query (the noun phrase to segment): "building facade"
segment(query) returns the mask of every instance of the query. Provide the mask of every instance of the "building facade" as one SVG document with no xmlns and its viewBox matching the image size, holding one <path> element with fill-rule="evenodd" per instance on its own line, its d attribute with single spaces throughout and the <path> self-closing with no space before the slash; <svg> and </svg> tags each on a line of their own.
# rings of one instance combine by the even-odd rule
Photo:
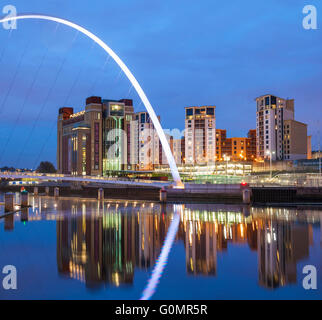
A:
<svg viewBox="0 0 322 320">
<path fill-rule="evenodd" d="M 112 171 L 119 171 L 128 169 L 128 145 L 126 132 L 130 129 L 129 125 L 133 116 L 133 107 L 132 100 L 102 100 L 101 97 L 90 97 L 86 99 L 86 106 L 84 110 L 74 114 L 73 108 L 63 108 L 59 109 L 57 128 L 57 165 L 59 173 L 75 175 L 107 175 Z"/>
<path fill-rule="evenodd" d="M 131 162 L 128 161 L 128 134 L 129 130 L 128 126 L 131 122 L 134 111 L 132 101 L 128 100 L 112 101 L 114 100 L 102 100 L 103 108 L 103 173 L 107 174 L 115 171 L 119 171 L 131 169 Z"/>
<path fill-rule="evenodd" d="M 216 160 L 219 161 L 223 161 L 223 155 L 227 152 L 228 152 L 226 148 L 226 142 L 225 144 L 227 134 L 226 131 L 227 130 L 220 129 L 216 129 Z M 223 150 L 224 149 L 226 150 Z"/>
<path fill-rule="evenodd" d="M 271 95 L 264 95 L 256 99 L 257 107 L 257 155 L 258 159 L 270 159 L 270 157 L 274 160 L 284 160 L 284 120 L 294 120 L 294 100 L 287 100 Z"/>
<path fill-rule="evenodd" d="M 180 165 L 185 163 L 185 139 L 184 137 L 180 139 L 173 139 L 173 154 L 175 161 L 177 165 Z"/>
<path fill-rule="evenodd" d="M 168 165 L 168 161 L 165 153 L 162 146 L 161 142 L 159 142 L 159 152 L 160 165 Z M 170 149 L 174 157 L 174 137 L 169 134 L 165 133 L 166 138 L 170 147 Z"/>
<path fill-rule="evenodd" d="M 149 112 L 139 112 L 134 114 L 133 118 L 130 125 L 130 138 L 131 162 L 134 166 L 136 170 L 141 170 L 145 171 L 154 170 L 154 167 L 160 164 L 160 159 L 163 155 L 160 155 L 160 143 L 158 135 L 156 130 L 148 113 Z"/>
<path fill-rule="evenodd" d="M 307 126 L 294 120 L 294 99 L 284 99 L 271 95 L 264 95 L 256 99 L 257 107 L 257 122 L 256 135 L 257 144 L 256 148 L 257 152 L 257 158 L 262 160 L 266 159 L 279 160 L 294 160 L 308 157 L 307 156 Z M 294 137 L 291 144 L 291 135 Z"/>
<path fill-rule="evenodd" d="M 250 130 L 248 133 L 248 137 L 239 137 L 227 138 L 226 130 L 220 129 L 216 129 L 216 155 L 217 161 L 224 161 L 228 158 L 233 161 L 254 161 L 256 157 L 256 130 Z"/>
<path fill-rule="evenodd" d="M 284 120 L 284 160 L 293 160 L 306 159 L 307 157 L 308 148 L 307 125 L 303 123 L 293 120 Z"/>
<path fill-rule="evenodd" d="M 213 164 L 216 160 L 216 127 L 215 106 L 206 106 L 202 107 L 189 107 L 185 108 L 186 115 L 185 120 L 185 163 L 190 165 L 199 164 Z"/>
<path fill-rule="evenodd" d="M 253 160 L 253 161 L 256 160 L 257 156 L 256 147 L 257 140 L 256 133 L 256 129 L 252 129 L 248 131 L 248 138 L 250 142 L 250 147 L 249 145 L 248 151 L 247 158 Z"/>
</svg>

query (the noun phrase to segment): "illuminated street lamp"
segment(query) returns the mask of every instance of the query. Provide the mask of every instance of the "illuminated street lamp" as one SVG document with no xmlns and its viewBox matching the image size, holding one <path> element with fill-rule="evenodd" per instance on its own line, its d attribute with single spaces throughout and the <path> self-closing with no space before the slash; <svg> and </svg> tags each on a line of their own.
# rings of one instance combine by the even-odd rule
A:
<svg viewBox="0 0 322 320">
<path fill-rule="evenodd" d="M 230 157 L 225 154 L 223 156 L 225 162 L 226 160 L 226 177 L 228 183 L 228 162 L 230 161 Z"/>
<path fill-rule="evenodd" d="M 275 151 L 272 151 L 272 152 L 268 150 L 267 149 L 266 154 L 270 156 L 270 179 L 272 179 L 272 155 L 276 154 L 275 153 Z"/>
</svg>

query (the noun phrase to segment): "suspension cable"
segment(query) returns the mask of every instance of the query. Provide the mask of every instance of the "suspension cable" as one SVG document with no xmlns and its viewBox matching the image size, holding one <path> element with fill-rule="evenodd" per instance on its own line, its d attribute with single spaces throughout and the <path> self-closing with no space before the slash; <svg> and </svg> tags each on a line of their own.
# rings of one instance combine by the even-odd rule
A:
<svg viewBox="0 0 322 320">
<path fill-rule="evenodd" d="M 39 74 L 42 67 L 47 56 L 49 50 L 47 47 L 46 51 L 43 56 L 39 65 L 32 81 L 30 85 L 21 107 L 20 111 L 12 129 L 10 134 L 7 139 L 3 149 L 1 153 L 0 154 L 0 164 L 2 159 L 2 158 L 6 151 L 8 145 L 11 140 L 14 133 L 22 115 L 28 100 L 33 90 Z"/>
<path fill-rule="evenodd" d="M 41 115 L 44 110 L 55 86 L 63 68 L 67 60 L 67 55 L 66 55 L 61 64 L 55 77 L 53 84 L 48 92 L 48 93 L 40 110 L 38 113 L 37 117 L 33 124 L 31 131 L 30 131 L 28 136 L 24 143 L 23 148 L 20 154 L 19 155 L 17 162 L 17 164 L 21 162 L 20 161 L 24 153 L 28 142 L 29 142 L 39 120 Z M 72 43 L 73 44 L 77 37 L 79 32 L 77 31 Z"/>
<path fill-rule="evenodd" d="M 73 83 L 68 93 L 67 93 L 65 101 L 63 106 L 67 106 L 67 104 L 69 101 L 69 99 L 76 86 L 76 85 L 81 77 L 81 75 L 83 72 L 85 68 L 85 59 L 81 65 L 81 68 L 80 68 L 78 73 L 77 74 L 76 78 L 75 78 Z M 95 43 L 93 41 L 91 48 L 89 52 L 90 55 L 93 49 Z"/>
<path fill-rule="evenodd" d="M 36 169 L 41 157 L 44 150 L 47 142 L 51 137 L 54 130 L 56 124 L 56 120 L 55 120 L 52 125 L 49 131 L 49 133 L 43 144 L 37 157 L 35 160 L 33 168 Z M 80 76 L 83 72 L 85 68 L 86 55 L 83 62 L 85 63 L 82 63 L 76 78 L 75 79 L 66 97 L 64 106 L 66 106 L 75 87 L 79 80 Z M 95 43 L 93 42 L 89 53 L 90 55 L 94 47 Z"/>
<path fill-rule="evenodd" d="M 26 54 L 27 50 L 30 46 L 31 41 L 28 41 L 22 54 L 19 61 L 17 66 L 13 77 L 10 83 L 6 94 L 5 95 L 4 99 L 1 104 L 0 109 L 0 115 L 1 115 L 3 111 L 9 96 L 12 90 L 18 74 L 20 70 L 20 68 Z"/>
</svg>

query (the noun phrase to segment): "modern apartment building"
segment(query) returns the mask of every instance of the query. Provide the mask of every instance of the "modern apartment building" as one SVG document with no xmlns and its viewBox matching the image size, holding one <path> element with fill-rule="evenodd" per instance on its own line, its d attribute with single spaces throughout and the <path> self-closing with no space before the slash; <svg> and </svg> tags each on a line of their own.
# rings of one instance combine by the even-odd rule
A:
<svg viewBox="0 0 322 320">
<path fill-rule="evenodd" d="M 257 127 L 256 131 L 257 135 L 257 158 L 260 159 L 285 160 L 294 160 L 304 158 L 306 158 L 307 152 L 307 126 L 294 120 L 294 99 L 284 99 L 271 95 L 264 95 L 256 99 L 257 107 Z M 290 149 L 291 145 L 291 134 L 294 138 L 292 141 L 292 149 Z"/>
<path fill-rule="evenodd" d="M 271 95 L 264 95 L 256 99 L 257 107 L 257 159 L 270 159 L 271 156 L 273 160 L 284 160 L 284 120 L 294 120 L 294 100 L 287 100 Z"/>
<path fill-rule="evenodd" d="M 201 107 L 189 107 L 185 108 L 186 115 L 185 120 L 185 163 L 190 165 L 199 164 L 210 164 L 216 162 L 216 127 L 215 106 L 205 106 Z"/>
</svg>

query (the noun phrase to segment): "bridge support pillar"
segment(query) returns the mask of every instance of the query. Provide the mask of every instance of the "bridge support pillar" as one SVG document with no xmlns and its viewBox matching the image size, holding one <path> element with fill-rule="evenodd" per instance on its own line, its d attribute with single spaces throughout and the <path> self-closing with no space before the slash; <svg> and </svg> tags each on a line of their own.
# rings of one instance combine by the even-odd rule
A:
<svg viewBox="0 0 322 320">
<path fill-rule="evenodd" d="M 38 187 L 34 187 L 34 196 L 38 196 Z"/>
<path fill-rule="evenodd" d="M 25 192 L 21 192 L 21 206 L 22 208 L 30 206 L 29 205 L 29 199 L 28 195 L 29 195 L 27 191 L 23 191 Z"/>
<path fill-rule="evenodd" d="M 45 193 L 48 197 L 49 193 L 49 187 L 46 187 L 45 189 Z"/>
<path fill-rule="evenodd" d="M 251 202 L 251 193 L 250 189 L 243 189 L 242 193 L 243 199 L 243 203 L 246 204 L 250 204 Z"/>
<path fill-rule="evenodd" d="M 57 187 L 55 187 L 54 192 L 54 197 L 57 197 L 55 198 L 59 197 L 59 188 Z"/>
<path fill-rule="evenodd" d="M 98 191 L 98 200 L 102 201 L 103 199 L 104 201 L 104 189 L 100 188 Z"/>
<path fill-rule="evenodd" d="M 160 198 L 160 202 L 163 203 L 167 202 L 167 191 L 163 188 L 161 189 L 160 190 L 160 195 L 159 193 Z"/>
<path fill-rule="evenodd" d="M 6 193 L 4 198 L 5 206 L 5 212 L 10 212 L 14 211 L 14 193 Z"/>
</svg>

